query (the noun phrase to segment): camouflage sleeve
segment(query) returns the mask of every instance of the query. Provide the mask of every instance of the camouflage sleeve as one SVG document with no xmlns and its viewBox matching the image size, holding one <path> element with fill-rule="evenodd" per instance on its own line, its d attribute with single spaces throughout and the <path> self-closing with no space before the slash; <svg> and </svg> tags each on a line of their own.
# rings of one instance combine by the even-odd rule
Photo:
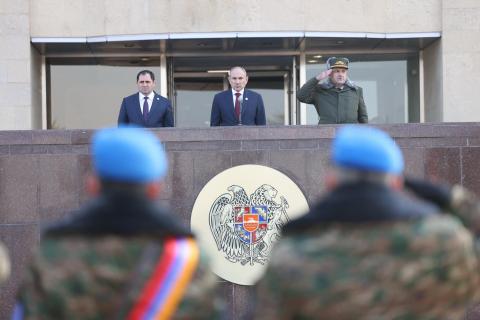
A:
<svg viewBox="0 0 480 320">
<path fill-rule="evenodd" d="M 450 205 L 452 213 L 458 217 L 468 229 L 474 233 L 477 237 L 480 236 L 480 201 L 472 192 L 465 188 L 459 185 L 454 185 L 451 191 L 451 201 Z"/>
<path fill-rule="evenodd" d="M 180 304 L 174 316 L 174 319 L 222 319 L 225 309 L 225 303 L 220 291 L 220 281 L 210 270 L 207 257 L 202 253 L 201 253 L 198 267 L 191 282 L 187 288 Z"/>
<path fill-rule="evenodd" d="M 318 84 L 318 80 L 316 78 L 312 78 L 303 85 L 297 92 L 297 98 L 300 102 L 309 104 L 313 104 L 314 102 L 314 90 L 317 84 Z"/>
<path fill-rule="evenodd" d="M 286 319 L 286 310 L 284 310 L 285 305 L 283 300 L 284 296 L 282 288 L 282 282 L 278 275 L 277 270 L 271 266 L 270 266 L 262 279 L 257 284 L 257 299 L 254 317 L 256 319 Z"/>
<path fill-rule="evenodd" d="M 23 276 L 22 283 L 17 293 L 17 299 L 15 307 L 20 309 L 21 319 L 42 319 L 40 318 L 51 319 L 61 317 L 61 313 L 55 312 L 55 305 L 61 300 L 63 300 L 62 297 L 56 297 L 59 299 L 51 299 L 52 297 L 47 296 L 47 291 L 43 286 L 43 281 L 41 277 L 40 266 L 38 256 L 37 254 L 33 259 L 28 267 L 27 267 Z"/>
<path fill-rule="evenodd" d="M 301 318 L 299 311 L 312 293 L 311 288 L 311 284 L 313 277 L 305 276 L 309 272 L 304 269 L 306 265 L 297 247 L 298 243 L 285 236 L 273 249 L 269 264 L 265 273 L 261 280 L 256 284 L 256 306 L 254 314 L 254 319 L 288 319 Z M 297 270 L 305 270 L 305 274 L 299 275 Z M 309 285 L 305 285 L 305 281 L 309 282 Z M 288 261 L 284 258 L 288 256 Z"/>
</svg>

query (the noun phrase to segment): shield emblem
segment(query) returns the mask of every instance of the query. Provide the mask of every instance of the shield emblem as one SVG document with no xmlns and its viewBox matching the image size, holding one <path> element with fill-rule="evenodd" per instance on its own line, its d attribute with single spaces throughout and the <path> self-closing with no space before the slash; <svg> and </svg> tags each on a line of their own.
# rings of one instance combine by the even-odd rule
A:
<svg viewBox="0 0 480 320">
<path fill-rule="evenodd" d="M 243 226 L 245 230 L 249 232 L 253 232 L 257 230 L 259 225 L 259 218 L 258 214 L 244 214 L 243 217 Z"/>
<path fill-rule="evenodd" d="M 234 207 L 234 211 L 235 217 L 234 221 L 235 234 L 244 242 L 248 244 L 253 244 L 259 241 L 264 237 L 267 232 L 268 223 L 267 212 L 267 206 L 243 206 L 241 207 Z"/>
</svg>

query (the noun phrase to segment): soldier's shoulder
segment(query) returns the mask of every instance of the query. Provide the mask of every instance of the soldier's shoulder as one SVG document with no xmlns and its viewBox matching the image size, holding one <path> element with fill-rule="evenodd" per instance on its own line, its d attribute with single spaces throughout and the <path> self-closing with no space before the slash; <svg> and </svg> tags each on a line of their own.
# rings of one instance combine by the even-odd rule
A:
<svg viewBox="0 0 480 320">
<path fill-rule="evenodd" d="M 419 220 L 412 224 L 412 228 L 411 232 L 415 235 L 430 236 L 454 236 L 460 234 L 471 234 L 464 226 L 458 217 L 448 214 L 439 213 L 439 214 L 432 215 Z"/>
<path fill-rule="evenodd" d="M 198 263 L 191 280 L 187 288 L 179 306 L 175 314 L 174 319 L 187 319 L 191 318 L 206 319 L 220 319 L 224 312 L 226 307 L 221 290 L 221 281 L 212 271 L 210 265 L 210 259 L 200 247 L 200 253 Z"/>
<path fill-rule="evenodd" d="M 368 223 L 339 223 L 326 226 L 316 226 L 284 236 L 274 248 L 269 267 L 261 283 L 273 293 L 281 290 L 290 294 L 304 294 L 302 301 L 307 301 L 319 307 L 315 312 L 321 311 L 325 315 L 336 315 L 327 318 L 344 318 L 338 314 L 361 315 L 374 314 L 380 309 L 385 310 L 385 314 L 390 314 L 390 305 L 379 300 L 375 293 L 381 292 L 385 301 L 402 301 L 418 305 L 419 318 L 423 315 L 436 312 L 449 312 L 449 306 L 438 307 L 440 311 L 431 309 L 433 301 L 468 301 L 470 293 L 478 287 L 477 264 L 473 241 L 469 233 L 455 217 L 441 214 L 410 220 Z M 342 302 L 353 309 L 344 309 L 340 311 L 331 304 L 331 297 L 342 291 Z M 420 299 L 415 297 L 415 292 L 424 292 L 426 284 L 430 290 L 429 298 Z M 466 288 L 464 292 L 454 292 L 447 289 L 457 285 Z M 366 294 L 364 284 L 368 282 L 371 295 Z M 359 297 L 362 297 L 362 306 L 354 307 Z M 294 275 L 296 281 L 290 281 Z M 296 305 L 291 308 L 298 310 Z"/>
<path fill-rule="evenodd" d="M 362 252 L 376 254 L 375 250 L 393 250 L 390 254 L 400 253 L 404 250 L 422 250 L 426 252 L 445 249 L 444 244 L 449 243 L 450 247 L 456 244 L 463 246 L 473 242 L 471 234 L 456 217 L 445 214 L 436 214 L 424 218 L 398 221 L 355 224 L 351 223 L 338 223 L 326 225 L 317 225 L 285 234 L 275 247 L 272 256 L 272 261 L 277 261 L 281 263 L 293 254 L 299 259 L 330 251 L 335 255 L 345 252 Z M 395 248 L 402 249 L 396 253 Z"/>
</svg>

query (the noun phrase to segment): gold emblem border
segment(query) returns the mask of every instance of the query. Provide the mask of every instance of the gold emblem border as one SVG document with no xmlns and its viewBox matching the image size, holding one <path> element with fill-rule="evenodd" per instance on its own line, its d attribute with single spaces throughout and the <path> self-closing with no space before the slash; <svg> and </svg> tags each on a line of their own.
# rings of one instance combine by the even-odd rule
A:
<svg viewBox="0 0 480 320">
<path fill-rule="evenodd" d="M 257 188 L 264 184 L 272 185 L 278 192 L 274 202 L 281 203 L 280 196 L 284 196 L 289 205 L 287 212 L 290 219 L 295 219 L 307 213 L 309 208 L 306 198 L 300 188 L 285 174 L 275 169 L 266 166 L 258 165 L 240 165 L 226 170 L 218 174 L 209 181 L 201 190 L 194 204 L 191 217 L 191 227 L 200 241 L 201 245 L 206 251 L 211 260 L 212 271 L 223 279 L 241 285 L 251 285 L 255 284 L 265 271 L 266 265 L 256 263 L 252 266 L 248 264 L 244 265 L 228 261 L 223 252 L 218 250 L 209 225 L 209 217 L 210 209 L 216 199 L 223 194 L 228 192 L 227 188 L 232 185 L 237 185 L 243 187 L 249 196 L 254 193 Z"/>
</svg>

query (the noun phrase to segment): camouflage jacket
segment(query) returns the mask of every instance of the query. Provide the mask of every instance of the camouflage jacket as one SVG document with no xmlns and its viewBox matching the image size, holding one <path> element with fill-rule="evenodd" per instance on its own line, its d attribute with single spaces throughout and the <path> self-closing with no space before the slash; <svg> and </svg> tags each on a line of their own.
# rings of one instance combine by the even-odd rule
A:
<svg viewBox="0 0 480 320">
<path fill-rule="evenodd" d="M 23 284 L 19 291 L 15 313 L 26 319 L 146 319 L 161 315 L 165 318 L 182 319 L 210 319 L 221 315 L 222 302 L 216 293 L 217 278 L 208 270 L 204 257 L 200 254 L 193 236 L 173 219 L 145 201 L 115 197 L 99 199 L 67 221 L 48 228 L 44 234 L 39 249 L 28 268 Z"/>
<path fill-rule="evenodd" d="M 258 302 L 256 313 L 258 319 L 423 319 L 463 319 L 468 307 L 479 301 L 479 266 L 471 234 L 455 216 L 435 213 L 436 208 L 415 201 L 400 194 L 379 186 L 367 185 L 343 186 L 328 196 L 307 215 L 286 226 L 284 236 L 273 250 L 269 266 L 264 277 L 258 285 Z"/>
</svg>

